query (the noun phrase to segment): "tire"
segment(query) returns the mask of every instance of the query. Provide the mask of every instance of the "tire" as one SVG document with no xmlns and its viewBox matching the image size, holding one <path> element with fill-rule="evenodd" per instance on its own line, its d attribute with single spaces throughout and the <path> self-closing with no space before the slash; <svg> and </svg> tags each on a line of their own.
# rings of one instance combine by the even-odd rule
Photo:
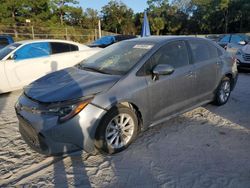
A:
<svg viewBox="0 0 250 188">
<path fill-rule="evenodd" d="M 138 119 L 134 110 L 128 107 L 121 105 L 117 106 L 119 107 L 114 107 L 110 109 L 100 122 L 100 123 L 96 131 L 95 141 L 95 145 L 98 150 L 105 153 L 112 154 L 120 152 L 127 148 L 132 142 L 136 137 L 138 132 Z"/>
<path fill-rule="evenodd" d="M 216 91 L 215 96 L 213 103 L 218 106 L 220 106 L 226 104 L 230 96 L 231 92 L 231 82 L 229 78 L 228 77 L 224 77 L 226 78 L 223 78 L 221 82 Z"/>
</svg>

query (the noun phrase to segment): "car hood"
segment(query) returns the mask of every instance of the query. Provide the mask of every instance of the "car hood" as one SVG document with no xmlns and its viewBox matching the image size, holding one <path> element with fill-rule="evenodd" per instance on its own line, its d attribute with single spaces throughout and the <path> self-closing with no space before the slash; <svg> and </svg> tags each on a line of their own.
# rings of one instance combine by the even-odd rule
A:
<svg viewBox="0 0 250 188">
<path fill-rule="evenodd" d="M 81 70 L 75 67 L 72 67 L 59 71 L 49 74 L 37 80 L 24 88 L 25 95 L 35 100 L 45 103 L 49 103 L 66 101 L 75 99 L 80 98 L 86 96 L 93 95 L 104 91 L 112 87 L 120 78 L 120 76 L 103 74 L 100 73 Z"/>
</svg>

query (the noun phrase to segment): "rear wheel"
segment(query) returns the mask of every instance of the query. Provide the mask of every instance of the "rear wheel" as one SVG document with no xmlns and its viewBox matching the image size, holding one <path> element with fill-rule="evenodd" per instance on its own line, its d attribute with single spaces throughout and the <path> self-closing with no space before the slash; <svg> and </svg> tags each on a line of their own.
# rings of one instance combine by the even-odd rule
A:
<svg viewBox="0 0 250 188">
<path fill-rule="evenodd" d="M 115 107 L 110 110 L 104 117 L 101 121 L 99 127 L 97 128 L 95 145 L 100 151 L 111 154 L 119 152 L 125 149 L 129 146 L 136 136 L 138 131 L 138 120 L 136 115 L 133 109 L 130 108 L 125 106 L 118 106 L 120 107 Z"/>
<path fill-rule="evenodd" d="M 228 100 L 230 96 L 231 92 L 231 82 L 229 78 L 228 77 L 224 77 L 226 78 L 223 78 L 219 86 L 218 87 L 215 95 L 214 104 L 220 106 L 220 105 L 224 105 Z"/>
</svg>

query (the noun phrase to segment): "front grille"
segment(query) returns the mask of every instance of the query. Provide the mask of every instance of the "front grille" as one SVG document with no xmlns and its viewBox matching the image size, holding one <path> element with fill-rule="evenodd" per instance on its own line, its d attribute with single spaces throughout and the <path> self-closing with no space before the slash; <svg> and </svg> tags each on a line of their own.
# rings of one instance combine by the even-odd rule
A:
<svg viewBox="0 0 250 188">
<path fill-rule="evenodd" d="M 43 151 L 47 149 L 47 146 L 43 140 L 43 137 L 35 131 L 35 130 L 30 124 L 30 123 L 25 120 L 22 116 L 18 115 L 17 115 L 19 122 L 19 128 L 20 132 L 24 139 L 30 147 L 37 151 Z"/>
<path fill-rule="evenodd" d="M 243 53 L 245 54 L 242 55 L 244 60 L 246 61 L 250 61 L 250 54 Z"/>
</svg>

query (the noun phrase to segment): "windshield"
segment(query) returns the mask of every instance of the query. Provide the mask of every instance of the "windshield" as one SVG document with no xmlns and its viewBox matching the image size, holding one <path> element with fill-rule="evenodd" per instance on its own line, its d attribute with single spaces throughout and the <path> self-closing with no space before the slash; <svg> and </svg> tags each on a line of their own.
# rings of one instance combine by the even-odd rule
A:
<svg viewBox="0 0 250 188">
<path fill-rule="evenodd" d="M 155 45 L 151 43 L 150 43 L 131 41 L 123 41 L 125 42 L 120 42 L 106 48 L 100 52 L 93 56 L 85 60 L 79 64 L 79 68 L 88 70 L 93 71 L 100 72 L 108 74 L 116 74 L 120 75 L 125 74 Z"/>
<path fill-rule="evenodd" d="M 92 44 L 101 45 L 107 45 L 113 43 L 115 40 L 113 36 L 106 36 L 104 37 L 103 37 L 93 42 Z"/>
<path fill-rule="evenodd" d="M 0 50 L 0 60 L 1 60 L 5 57 L 10 53 L 15 50 L 15 49 L 21 45 L 20 43 L 13 43 L 9 45 Z"/>
</svg>

